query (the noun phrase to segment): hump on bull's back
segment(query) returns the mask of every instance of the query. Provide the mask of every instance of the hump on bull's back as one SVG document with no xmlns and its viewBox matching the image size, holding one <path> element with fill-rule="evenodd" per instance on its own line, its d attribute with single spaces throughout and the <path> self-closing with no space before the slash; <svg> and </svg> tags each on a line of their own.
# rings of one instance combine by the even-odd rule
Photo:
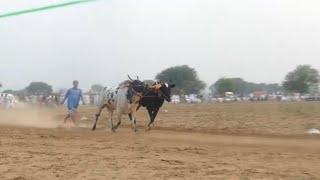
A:
<svg viewBox="0 0 320 180">
<path fill-rule="evenodd" d="M 127 80 L 119 84 L 119 87 L 116 89 L 120 88 L 118 89 L 123 88 L 129 86 L 131 83 L 131 81 L 129 80 Z"/>
</svg>

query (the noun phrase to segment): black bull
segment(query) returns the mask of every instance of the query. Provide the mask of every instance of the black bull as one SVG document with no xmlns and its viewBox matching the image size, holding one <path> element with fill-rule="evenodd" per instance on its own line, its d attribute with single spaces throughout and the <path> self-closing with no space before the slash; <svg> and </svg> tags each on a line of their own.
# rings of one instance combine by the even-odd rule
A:
<svg viewBox="0 0 320 180">
<path fill-rule="evenodd" d="M 156 117 L 159 110 L 162 106 L 165 100 L 169 102 L 171 102 L 171 89 L 175 87 L 175 85 L 170 83 L 157 83 L 153 86 L 157 86 L 157 89 L 153 90 L 149 90 L 151 89 L 146 90 L 142 93 L 143 95 L 139 102 L 137 109 L 138 110 L 141 106 L 146 108 L 148 112 L 150 119 L 149 123 L 146 126 L 146 131 L 150 131 L 150 127 L 153 123 Z M 131 114 L 129 114 L 129 117 L 131 117 Z"/>
</svg>

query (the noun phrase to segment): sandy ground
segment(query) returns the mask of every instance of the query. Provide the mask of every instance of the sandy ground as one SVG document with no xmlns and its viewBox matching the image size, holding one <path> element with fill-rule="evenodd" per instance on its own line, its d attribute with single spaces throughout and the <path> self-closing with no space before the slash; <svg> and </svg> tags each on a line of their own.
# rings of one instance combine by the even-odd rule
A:
<svg viewBox="0 0 320 180">
<path fill-rule="evenodd" d="M 94 109 L 89 107 L 80 109 L 81 115 L 88 117 L 89 121 L 80 123 L 81 127 L 73 128 L 55 128 L 60 125 L 64 110 L 24 110 L 0 111 L 0 179 L 298 179 L 320 179 L 320 137 L 305 135 L 305 131 L 312 127 L 317 128 L 320 124 L 317 118 L 319 107 L 318 103 L 288 104 L 269 104 L 247 104 L 209 105 L 166 105 L 160 113 L 154 129 L 149 133 L 144 132 L 142 127 L 147 119 L 147 114 L 144 110 L 139 112 L 138 123 L 141 127 L 139 133 L 134 133 L 129 127 L 126 117 L 117 133 L 111 133 L 107 119 L 100 121 L 97 131 L 93 132 L 84 126 L 93 124 Z"/>
</svg>

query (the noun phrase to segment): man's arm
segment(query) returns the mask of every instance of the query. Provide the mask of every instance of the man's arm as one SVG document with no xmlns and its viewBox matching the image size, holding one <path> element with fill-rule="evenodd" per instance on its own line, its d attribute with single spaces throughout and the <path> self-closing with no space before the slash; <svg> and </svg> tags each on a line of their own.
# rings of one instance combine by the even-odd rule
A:
<svg viewBox="0 0 320 180">
<path fill-rule="evenodd" d="M 70 89 L 68 89 L 67 93 L 66 93 L 62 102 L 63 105 L 65 101 L 68 97 L 70 93 Z"/>
</svg>

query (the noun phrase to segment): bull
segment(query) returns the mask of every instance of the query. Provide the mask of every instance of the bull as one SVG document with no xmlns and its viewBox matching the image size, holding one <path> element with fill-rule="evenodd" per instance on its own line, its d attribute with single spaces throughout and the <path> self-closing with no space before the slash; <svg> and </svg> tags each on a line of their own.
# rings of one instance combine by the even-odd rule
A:
<svg viewBox="0 0 320 180">
<path fill-rule="evenodd" d="M 171 80 L 169 83 L 164 83 L 160 81 L 149 87 L 149 88 L 144 90 L 143 95 L 139 102 L 137 109 L 138 111 L 141 106 L 146 108 L 148 112 L 150 119 L 149 123 L 148 121 L 145 129 L 147 132 L 150 131 L 150 127 L 154 122 L 159 110 L 162 106 L 164 102 L 164 101 L 171 102 L 171 89 L 175 87 L 175 84 L 172 84 Z M 131 116 L 129 113 L 129 117 Z"/>
<path fill-rule="evenodd" d="M 121 123 L 121 118 L 123 114 L 129 115 L 130 121 L 132 125 L 132 129 L 136 132 L 137 131 L 136 124 L 136 112 L 138 108 L 139 102 L 142 96 L 142 92 L 148 87 L 144 83 L 140 81 L 138 77 L 135 81 L 129 76 L 129 80 L 123 82 L 116 88 L 109 88 L 105 87 L 100 94 L 100 96 L 97 104 L 98 106 L 98 110 L 96 114 L 96 120 L 92 130 L 96 129 L 97 122 L 100 116 L 101 112 L 104 108 L 107 108 L 109 112 L 109 118 L 111 125 L 111 130 L 115 133 Z M 114 110 L 117 114 L 118 123 L 114 127 L 112 119 Z"/>
</svg>

